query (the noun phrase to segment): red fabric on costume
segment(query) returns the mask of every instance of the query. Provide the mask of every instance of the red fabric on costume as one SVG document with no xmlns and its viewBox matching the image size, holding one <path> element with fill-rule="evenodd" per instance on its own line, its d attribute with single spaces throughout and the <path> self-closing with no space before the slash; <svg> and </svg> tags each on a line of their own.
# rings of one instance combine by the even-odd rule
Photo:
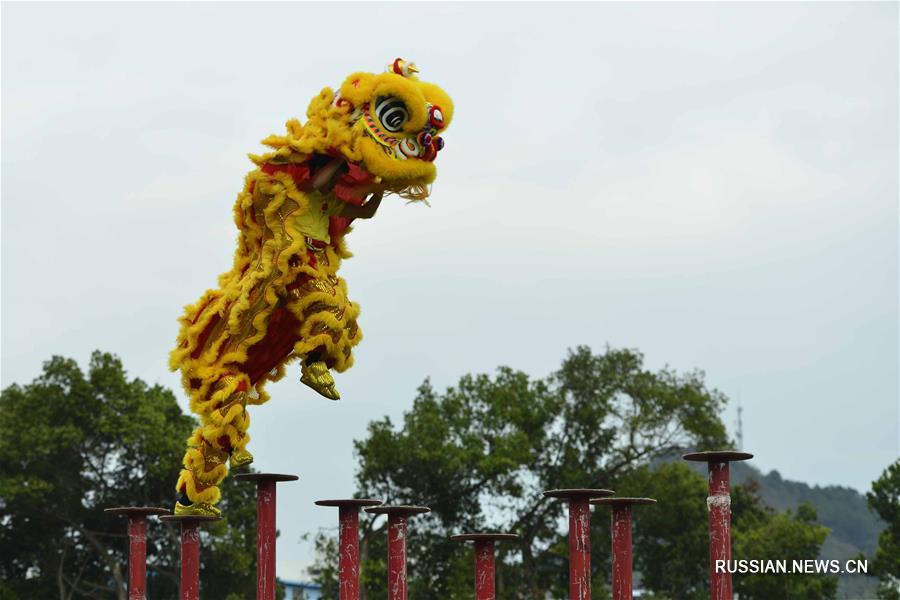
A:
<svg viewBox="0 0 900 600">
<path fill-rule="evenodd" d="M 366 197 L 372 190 L 374 176 L 363 168 L 353 163 L 347 163 L 348 171 L 339 178 L 335 184 L 333 192 L 338 199 L 350 204 L 360 206 L 364 204 Z M 332 239 L 342 236 L 346 231 L 352 222 L 352 218 L 337 216 L 332 216 L 329 220 L 329 234 Z"/>
<path fill-rule="evenodd" d="M 302 185 L 308 181 L 310 177 L 310 169 L 306 163 L 298 165 L 296 164 L 277 164 L 267 163 L 260 167 L 261 172 L 271 175 L 275 173 L 282 172 L 287 173 L 298 187 Z"/>
<path fill-rule="evenodd" d="M 333 189 L 335 196 L 345 202 L 357 205 L 362 205 L 365 201 L 365 197 L 371 192 L 371 184 L 374 180 L 374 176 L 364 169 L 352 163 L 347 163 L 348 167 L 348 171 L 341 176 L 337 181 Z"/>
<path fill-rule="evenodd" d="M 205 349 L 206 343 L 216 324 L 220 321 L 220 316 L 215 314 L 211 319 L 200 335 L 195 349 L 191 354 L 191 359 L 198 359 Z M 198 318 L 202 311 L 202 309 L 198 313 Z"/>
<path fill-rule="evenodd" d="M 342 236 L 352 222 L 352 218 L 340 216 L 333 216 L 329 218 L 329 235 L 333 241 L 338 237 Z"/>
<path fill-rule="evenodd" d="M 278 307 L 273 312 L 269 320 L 265 337 L 248 349 L 248 357 L 243 367 L 253 385 L 279 363 L 293 351 L 293 346 L 299 339 L 300 322 L 291 311 L 284 307 Z M 301 287 L 311 279 L 308 274 L 300 274 L 296 280 L 286 286 L 288 291 Z M 317 262 L 315 253 L 311 250 L 307 250 L 307 259 L 309 266 L 315 268 Z"/>
<path fill-rule="evenodd" d="M 293 352 L 294 345 L 299 339 L 300 321 L 285 307 L 277 307 L 270 316 L 265 337 L 248 349 L 248 356 L 242 367 L 253 385 L 268 373 Z M 363 205 L 366 197 L 370 192 L 374 176 L 363 168 L 347 162 L 348 171 L 339 177 L 335 184 L 333 191 L 336 197 L 345 202 L 356 205 Z M 298 187 L 308 184 L 312 176 L 308 163 L 300 164 L 278 164 L 266 163 L 260 167 L 261 172 L 271 175 L 278 173 L 287 173 Z M 338 216 L 329 218 L 329 234 L 334 238 L 343 235 L 352 222 L 351 218 Z M 287 290 L 296 289 L 308 282 L 310 277 L 302 273 L 296 280 L 287 286 Z M 215 317 L 201 335 L 201 342 L 210 335 L 212 328 L 219 318 Z M 307 250 L 307 258 L 309 266 L 316 267 L 316 254 Z"/>
<path fill-rule="evenodd" d="M 294 345 L 299 339 L 300 322 L 286 307 L 279 307 L 274 310 L 270 318 L 264 339 L 250 347 L 248 351 L 248 357 L 242 368 L 253 384 L 267 374 L 292 352 Z"/>
</svg>

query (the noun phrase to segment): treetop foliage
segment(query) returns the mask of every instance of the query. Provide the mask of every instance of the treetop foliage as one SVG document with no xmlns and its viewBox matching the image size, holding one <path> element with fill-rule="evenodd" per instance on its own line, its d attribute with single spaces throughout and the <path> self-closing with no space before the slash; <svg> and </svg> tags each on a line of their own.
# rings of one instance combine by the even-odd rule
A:
<svg viewBox="0 0 900 600">
<path fill-rule="evenodd" d="M 690 448 L 724 448 L 729 444 L 719 415 L 727 399 L 705 385 L 703 372 L 677 373 L 669 369 L 648 370 L 639 351 L 607 348 L 601 355 L 580 346 L 568 353 L 558 370 L 546 378 L 535 378 L 505 366 L 492 374 L 465 375 L 453 386 L 439 393 L 426 379 L 398 427 L 388 417 L 370 423 L 366 438 L 354 442 L 359 462 L 357 476 L 359 495 L 383 498 L 390 503 L 428 504 L 434 512 L 413 522 L 411 597 L 466 597 L 470 592 L 469 561 L 462 556 L 464 549 L 446 538 L 454 532 L 491 530 L 513 531 L 523 536 L 519 545 L 499 544 L 498 598 L 537 598 L 566 594 L 565 502 L 542 497 L 543 490 L 568 487 L 610 488 L 639 495 L 655 494 L 684 508 L 684 516 L 667 508 L 652 529 L 664 570 L 654 574 L 647 564 L 643 566 L 648 581 L 657 576 L 660 590 L 705 590 L 706 563 L 695 559 L 706 555 L 705 480 L 682 465 L 666 466 L 651 474 L 649 463 Z M 383 543 L 378 522 L 368 517 L 363 524 L 364 581 L 370 598 L 382 598 Z M 608 527 L 598 518 L 593 529 L 596 594 L 602 594 L 608 569 Z M 689 549 L 695 554 L 684 557 L 683 571 L 673 566 L 672 551 Z M 319 538 L 323 558 L 330 553 L 328 539 Z M 327 569 L 321 578 L 327 589 L 330 584 Z"/>
<path fill-rule="evenodd" d="M 182 413 L 171 390 L 128 377 L 119 359 L 109 353 L 93 352 L 86 373 L 71 359 L 55 356 L 45 363 L 42 374 L 29 384 L 9 386 L 0 393 L 0 598 L 126 598 L 127 544 L 125 518 L 104 513 L 103 508 L 122 506 L 173 506 L 174 486 L 186 442 L 196 420 Z M 249 485 L 227 485 L 222 504 L 226 519 L 204 528 L 203 588 L 210 597 L 225 598 L 231 593 L 249 597 L 255 588 L 255 490 Z M 151 598 L 178 596 L 178 535 L 175 528 L 153 522 L 148 528 L 148 592 Z"/>
<path fill-rule="evenodd" d="M 491 530 L 519 533 L 521 542 L 498 544 L 497 597 L 505 600 L 563 597 L 567 594 L 566 502 L 542 497 L 543 490 L 568 487 L 611 488 L 624 495 L 656 497 L 660 504 L 635 509 L 636 564 L 643 586 L 661 598 L 708 598 L 706 479 L 683 464 L 662 461 L 687 449 L 721 449 L 730 446 L 719 415 L 727 399 L 705 385 L 703 372 L 677 373 L 669 369 L 648 370 L 639 351 L 607 348 L 601 355 L 580 346 L 568 353 L 558 370 L 546 378 L 536 378 L 504 366 L 492 374 L 465 375 L 453 386 L 439 393 L 426 379 L 398 426 L 387 417 L 370 423 L 365 439 L 356 441 L 358 494 L 390 502 L 429 505 L 433 512 L 410 521 L 410 596 L 414 598 L 466 598 L 471 596 L 471 549 L 447 539 L 454 533 Z M 733 489 L 735 531 L 745 535 L 747 552 L 756 552 L 761 531 L 772 531 L 773 544 L 783 543 L 811 558 L 815 556 L 822 531 L 804 517 L 777 515 L 762 505 L 753 486 Z M 361 549 L 364 596 L 367 600 L 384 598 L 385 560 L 384 522 L 364 516 Z M 609 545 L 608 509 L 597 507 L 591 524 L 593 597 L 608 595 Z M 334 539 L 321 534 L 317 540 L 325 596 L 334 591 Z M 822 576 L 801 590 L 799 597 L 834 597 L 835 577 Z M 760 582 L 748 577 L 741 582 L 744 597 L 754 598 Z"/>
<path fill-rule="evenodd" d="M 900 460 L 897 460 L 886 468 L 880 478 L 873 483 L 872 490 L 866 495 L 869 505 L 887 524 L 887 528 L 879 535 L 879 544 L 873 560 L 873 568 L 880 581 L 879 597 L 888 600 L 900 600 Z"/>
</svg>

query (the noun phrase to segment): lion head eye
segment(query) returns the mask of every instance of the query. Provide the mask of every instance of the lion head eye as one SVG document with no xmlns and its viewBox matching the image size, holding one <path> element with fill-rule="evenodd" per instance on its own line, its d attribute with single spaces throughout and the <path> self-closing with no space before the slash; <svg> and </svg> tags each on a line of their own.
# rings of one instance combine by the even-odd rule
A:
<svg viewBox="0 0 900 600">
<path fill-rule="evenodd" d="M 384 128 L 392 133 L 400 131 L 409 118 L 408 110 L 403 101 L 395 97 L 381 97 L 376 100 L 375 113 Z"/>
</svg>

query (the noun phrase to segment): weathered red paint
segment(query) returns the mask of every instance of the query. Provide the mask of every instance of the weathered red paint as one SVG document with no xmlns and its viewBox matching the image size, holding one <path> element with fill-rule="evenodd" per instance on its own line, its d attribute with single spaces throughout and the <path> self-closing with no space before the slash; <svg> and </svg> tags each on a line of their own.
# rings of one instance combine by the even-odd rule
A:
<svg viewBox="0 0 900 600">
<path fill-rule="evenodd" d="M 237 475 L 235 479 L 241 481 L 254 481 L 257 485 L 257 600 L 275 600 L 276 595 L 276 483 L 283 481 L 294 481 L 299 478 L 294 475 L 290 475 L 267 473 L 250 473 Z"/>
<path fill-rule="evenodd" d="M 199 579 L 200 565 L 200 544 L 199 521 L 186 519 L 181 521 L 181 573 L 180 586 L 181 600 L 200 600 L 200 583 Z"/>
<path fill-rule="evenodd" d="M 569 546 L 570 568 L 570 599 L 589 600 L 591 596 L 590 527 L 589 497 L 572 497 L 569 502 Z"/>
<path fill-rule="evenodd" d="M 145 515 L 129 515 L 128 531 L 129 543 L 129 575 L 128 594 L 129 600 L 146 600 L 146 546 L 147 520 Z"/>
<path fill-rule="evenodd" d="M 495 574 L 494 551 L 494 542 L 487 540 L 475 541 L 474 555 L 475 557 L 475 600 L 495 600 Z"/>
<path fill-rule="evenodd" d="M 271 480 L 259 480 L 257 484 L 257 600 L 275 600 L 276 542 L 276 482 Z"/>
<path fill-rule="evenodd" d="M 590 499 L 614 494 L 612 490 L 596 489 L 564 489 L 545 491 L 544 496 L 559 498 L 567 498 L 569 502 L 569 569 L 570 573 L 569 596 L 570 600 L 590 600 L 591 596 L 590 524 Z"/>
<path fill-rule="evenodd" d="M 716 462 L 710 461 L 708 465 L 709 471 L 709 491 L 707 501 L 710 537 L 709 550 L 711 595 L 712 600 L 731 600 L 733 596 L 731 575 L 727 571 L 719 572 L 715 567 L 718 561 L 723 560 L 727 561 L 731 559 L 730 521 L 731 517 L 730 494 L 730 473 L 728 461 Z"/>
<path fill-rule="evenodd" d="M 512 534 L 475 533 L 450 536 L 453 541 L 474 541 L 475 578 L 474 583 L 475 600 L 495 600 L 495 542 L 501 540 L 517 540 L 519 536 Z"/>
<path fill-rule="evenodd" d="M 339 576 L 338 600 L 359 600 L 359 539 L 358 535 L 359 521 L 359 508 L 363 506 L 375 506 L 381 504 L 381 500 L 369 499 L 345 499 L 343 500 L 320 500 L 315 503 L 320 506 L 335 506 L 339 508 Z"/>
<path fill-rule="evenodd" d="M 359 550 L 358 533 L 359 521 L 358 508 L 342 507 L 339 510 L 339 600 L 358 600 L 359 594 Z"/>
<path fill-rule="evenodd" d="M 147 515 L 161 515 L 170 513 L 167 509 L 152 507 L 117 507 L 104 510 L 109 513 L 126 515 L 128 517 L 129 561 L 128 596 L 129 600 L 146 600 L 146 549 Z"/>
<path fill-rule="evenodd" d="M 707 501 L 710 537 L 709 548 L 710 596 L 713 600 L 733 600 L 733 595 L 731 574 L 724 569 L 719 573 L 715 566 L 718 561 L 731 560 L 731 545 L 730 530 L 731 508 L 729 462 L 751 459 L 753 454 L 732 451 L 702 452 L 683 455 L 684 460 L 707 462 L 709 474 L 709 484 Z"/>
<path fill-rule="evenodd" d="M 614 506 L 611 517 L 612 547 L 612 600 L 632 600 L 632 581 L 633 577 L 632 568 L 632 545 L 631 506 Z"/>
<path fill-rule="evenodd" d="M 611 520 L 612 572 L 612 600 L 633 600 L 633 566 L 632 543 L 632 506 L 638 504 L 654 504 L 656 500 L 644 498 L 610 497 L 594 500 L 590 503 L 597 505 L 608 505 L 612 507 Z"/>
<path fill-rule="evenodd" d="M 424 513 L 429 511 L 428 507 L 408 506 L 381 506 L 365 509 L 372 514 L 388 514 L 388 600 L 408 600 L 407 561 L 407 551 L 408 517 L 414 514 Z"/>
<path fill-rule="evenodd" d="M 407 563 L 406 548 L 408 528 L 406 515 L 390 514 L 388 528 L 388 591 L 390 600 L 407 600 Z"/>
<path fill-rule="evenodd" d="M 181 557 L 180 590 L 180 600 L 199 600 L 200 596 L 200 539 L 199 526 L 200 522 L 220 520 L 218 516 L 190 516 L 169 515 L 160 517 L 161 522 L 178 523 L 180 527 Z"/>
</svg>

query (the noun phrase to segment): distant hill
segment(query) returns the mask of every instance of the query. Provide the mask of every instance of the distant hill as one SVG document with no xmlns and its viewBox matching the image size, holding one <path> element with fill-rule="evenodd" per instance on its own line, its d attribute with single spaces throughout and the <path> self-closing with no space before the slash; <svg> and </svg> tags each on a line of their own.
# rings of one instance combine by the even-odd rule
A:
<svg viewBox="0 0 900 600">
<path fill-rule="evenodd" d="M 801 503 L 808 502 L 816 508 L 820 522 L 832 530 L 832 537 L 855 548 L 854 553 L 862 552 L 869 556 L 876 550 L 878 534 L 884 529 L 885 525 L 869 508 L 864 496 L 852 488 L 839 486 L 811 487 L 805 483 L 783 479 L 775 469 L 764 476 L 754 468 L 744 463 L 734 463 L 732 467 L 733 481 L 739 484 L 754 478 L 760 483 L 762 499 L 770 506 L 778 510 L 796 509 Z"/>
<path fill-rule="evenodd" d="M 821 553 L 822 558 L 843 560 L 857 556 L 861 553 L 868 557 L 872 556 L 877 546 L 878 535 L 886 526 L 870 509 L 864 496 L 852 488 L 840 486 L 812 487 L 805 483 L 787 480 L 774 470 L 765 475 L 748 464 L 739 462 L 731 464 L 732 482 L 738 485 L 754 478 L 760 485 L 760 495 L 766 504 L 779 511 L 794 510 L 801 504 L 808 502 L 816 509 L 819 523 L 829 528 L 831 532 L 823 545 Z M 875 598 L 876 578 L 852 575 L 841 576 L 838 598 L 857 600 Z"/>
</svg>

